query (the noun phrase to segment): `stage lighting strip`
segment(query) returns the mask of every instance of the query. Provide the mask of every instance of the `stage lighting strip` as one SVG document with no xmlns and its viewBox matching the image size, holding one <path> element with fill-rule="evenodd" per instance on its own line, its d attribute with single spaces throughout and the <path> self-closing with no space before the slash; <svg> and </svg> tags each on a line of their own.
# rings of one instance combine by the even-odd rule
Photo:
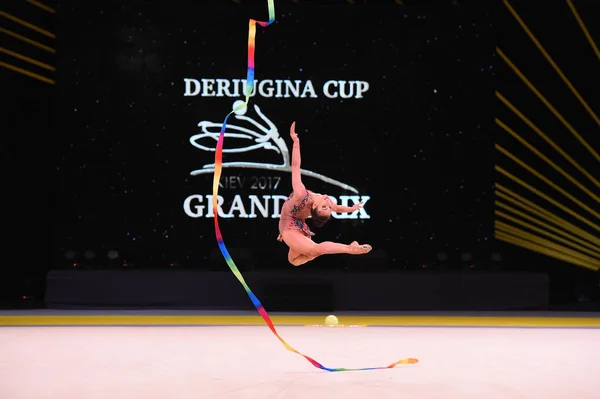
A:
<svg viewBox="0 0 600 399">
<path fill-rule="evenodd" d="M 475 314 L 467 316 L 447 315 L 372 315 L 368 316 L 347 314 L 339 316 L 340 324 L 334 327 L 322 325 L 325 315 L 273 315 L 273 322 L 279 325 L 312 328 L 374 328 L 378 327 L 391 328 L 411 328 L 415 327 L 430 328 L 585 328 L 600 328 L 600 313 L 586 312 L 585 317 L 578 312 L 573 312 L 568 315 L 547 316 L 553 312 L 527 312 L 519 315 L 483 316 Z M 213 315 L 191 314 L 186 315 L 165 313 L 157 314 L 107 312 L 106 314 L 91 314 L 84 311 L 63 311 L 59 310 L 38 312 L 34 311 L 0 311 L 0 326 L 147 326 L 264 326 L 264 319 L 258 315 Z"/>
</svg>

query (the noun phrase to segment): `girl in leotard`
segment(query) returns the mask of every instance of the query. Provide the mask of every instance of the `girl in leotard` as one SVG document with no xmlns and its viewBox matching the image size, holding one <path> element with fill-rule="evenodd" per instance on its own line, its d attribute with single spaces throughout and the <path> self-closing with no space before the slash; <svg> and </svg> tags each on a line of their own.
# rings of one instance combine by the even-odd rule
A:
<svg viewBox="0 0 600 399">
<path fill-rule="evenodd" d="M 326 195 L 315 193 L 306 189 L 302 182 L 300 166 L 301 162 L 299 137 L 295 131 L 295 122 L 291 124 L 290 133 L 293 143 L 291 166 L 293 191 L 283 205 L 279 225 L 279 235 L 278 240 L 286 243 L 289 248 L 288 261 L 295 266 L 299 266 L 324 254 L 351 254 L 356 255 L 365 254 L 371 251 L 371 246 L 367 244 L 360 245 L 355 241 L 350 244 L 344 244 L 328 241 L 316 243 L 312 240 L 313 233 L 307 225 L 306 220 L 310 216 L 315 226 L 320 227 L 330 219 L 332 213 L 354 212 L 362 207 L 362 202 L 349 207 L 337 205 Z"/>
</svg>

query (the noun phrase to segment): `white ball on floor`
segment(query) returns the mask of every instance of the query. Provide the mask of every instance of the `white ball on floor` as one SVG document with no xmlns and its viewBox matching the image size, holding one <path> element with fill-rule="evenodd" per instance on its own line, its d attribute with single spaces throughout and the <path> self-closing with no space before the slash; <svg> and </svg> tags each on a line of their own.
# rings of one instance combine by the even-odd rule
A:
<svg viewBox="0 0 600 399">
<path fill-rule="evenodd" d="M 338 324 L 338 319 L 336 316 L 332 315 L 328 315 L 325 319 L 325 324 L 329 326 L 337 326 Z"/>
</svg>

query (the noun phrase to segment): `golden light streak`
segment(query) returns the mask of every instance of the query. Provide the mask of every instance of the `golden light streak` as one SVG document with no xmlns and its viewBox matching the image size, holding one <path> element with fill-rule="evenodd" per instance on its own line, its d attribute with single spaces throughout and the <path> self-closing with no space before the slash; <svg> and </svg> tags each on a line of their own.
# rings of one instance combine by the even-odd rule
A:
<svg viewBox="0 0 600 399">
<path fill-rule="evenodd" d="M 33 40 L 21 35 L 1 27 L 0 28 L 0 32 L 4 33 L 15 38 L 24 42 L 32 45 L 44 50 L 52 53 L 56 53 L 55 49 Z"/>
<path fill-rule="evenodd" d="M 27 2 L 40 8 L 50 13 L 55 14 L 56 12 L 54 9 L 39 2 L 35 0 L 26 0 Z"/>
<path fill-rule="evenodd" d="M 496 210 L 495 214 L 506 219 L 550 238 L 579 250 L 599 260 L 600 262 L 600 252 L 596 252 L 574 242 L 544 230 L 531 224 L 518 219 L 501 211 Z M 524 216 L 529 219 L 530 217 L 514 209 L 497 201 L 496 206 L 508 208 L 521 216 Z M 548 225 L 547 226 L 560 232 L 560 230 Z M 577 237 L 570 236 L 575 239 L 577 239 Z M 537 221 L 542 224 L 544 224 L 543 222 Z"/>
<path fill-rule="evenodd" d="M 496 117 L 496 123 L 501 127 L 514 138 L 517 140 L 532 152 L 551 166 L 592 198 L 600 204 L 600 197 L 597 196 L 589 190 L 578 181 L 544 155 L 532 145 L 525 140 L 509 127 Z"/>
<path fill-rule="evenodd" d="M 595 237 L 584 230 L 572 224 L 548 211 L 525 199 L 519 195 L 505 188 L 503 189 L 507 191 L 507 193 L 497 190 L 495 194 L 499 197 L 529 212 L 573 233 L 582 239 L 588 241 L 578 241 L 592 249 L 600 248 L 600 238 Z M 554 227 L 548 225 L 548 228 L 552 227 L 552 231 L 560 232 L 564 235 L 568 234 Z M 536 221 L 538 220 L 529 216 L 531 221 Z M 514 214 L 517 210 L 511 209 Z M 538 221 L 538 224 L 544 223 L 545 222 Z M 501 186 L 497 184 L 497 188 L 501 188 Z"/>
<path fill-rule="evenodd" d="M 600 156 L 570 124 L 549 102 L 531 83 L 524 75 L 508 58 L 498 47 L 496 51 L 521 79 L 547 107 L 580 142 L 599 162 L 600 160 Z"/>
<path fill-rule="evenodd" d="M 567 0 L 567 3 L 569 6 L 578 23 L 589 43 L 593 49 L 599 59 L 600 59 L 600 51 L 597 46 L 580 16 L 571 0 Z"/>
<path fill-rule="evenodd" d="M 16 17 L 3 11 L 0 11 L 0 16 L 11 20 L 28 28 L 36 31 L 48 37 L 55 39 L 56 37 L 55 35 L 50 32 L 30 23 Z"/>
<path fill-rule="evenodd" d="M 54 85 L 55 81 L 51 79 L 47 78 L 43 76 L 26 70 L 4 62 L 0 61 L 0 66 L 8 69 L 36 79 L 44 82 L 50 84 Z"/>
<path fill-rule="evenodd" d="M 578 92 L 573 85 L 554 61 L 542 45 L 527 26 L 513 7 L 509 4 L 508 0 L 504 0 L 504 3 L 514 17 L 538 49 L 543 55 L 563 81 L 568 86 L 571 91 L 588 112 L 598 125 L 600 125 L 600 119 L 594 112 L 589 105 Z"/>
<path fill-rule="evenodd" d="M 533 130 L 566 159 L 583 174 L 598 187 L 600 188 L 600 181 L 596 180 L 586 169 L 581 166 L 561 148 L 555 143 L 543 132 L 526 117 L 511 103 L 500 93 L 496 91 L 496 96 L 509 108 L 523 121 Z"/>
<path fill-rule="evenodd" d="M 562 188 L 547 178 L 502 147 L 496 143 L 495 148 L 506 156 L 525 169 L 553 188 L 564 196 L 590 213 L 600 220 L 600 213 L 596 212 L 591 208 L 577 199 L 572 195 Z"/>
<path fill-rule="evenodd" d="M 508 172 L 501 167 L 496 164 L 495 170 L 501 173 L 515 182 L 526 188 L 530 191 L 543 198 L 547 201 L 573 216 L 584 223 L 597 230 L 600 231 L 600 226 L 599 226 L 592 222 L 558 202 L 549 197 L 545 194 Z"/>
<path fill-rule="evenodd" d="M 586 256 L 554 242 L 540 237 L 519 228 L 498 221 L 495 225 L 497 231 L 510 234 L 514 234 L 515 236 L 546 247 L 549 249 L 565 254 L 597 267 L 600 267 L 600 261 Z"/>
<path fill-rule="evenodd" d="M 0 47 L 0 52 L 4 53 L 32 64 L 51 71 L 55 71 L 55 68 L 50 65 L 41 62 L 13 51 L 7 49 L 2 47 Z"/>
<path fill-rule="evenodd" d="M 516 236 L 499 231 L 495 231 L 495 238 L 502 241 L 536 252 L 576 265 L 592 270 L 597 271 L 599 266 L 587 263 L 578 259 L 550 249 L 546 247 L 524 240 Z"/>
</svg>

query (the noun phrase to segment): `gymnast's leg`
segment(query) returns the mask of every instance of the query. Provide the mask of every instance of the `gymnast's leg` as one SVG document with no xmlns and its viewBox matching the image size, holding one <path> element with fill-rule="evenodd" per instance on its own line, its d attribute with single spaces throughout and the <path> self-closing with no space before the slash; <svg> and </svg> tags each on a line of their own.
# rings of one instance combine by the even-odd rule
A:
<svg viewBox="0 0 600 399">
<path fill-rule="evenodd" d="M 283 241 L 287 244 L 290 249 L 288 255 L 288 261 L 295 266 L 299 266 L 314 259 L 319 256 L 327 254 L 351 254 L 356 255 L 368 253 L 371 249 L 371 245 L 359 245 L 356 241 L 348 245 L 329 241 L 316 243 L 299 230 L 295 229 L 288 229 L 282 235 Z"/>
<path fill-rule="evenodd" d="M 316 257 L 310 257 L 306 255 L 304 255 L 290 248 L 288 254 L 288 260 L 291 264 L 295 266 L 299 266 L 310 261 L 314 259 Z"/>
</svg>

